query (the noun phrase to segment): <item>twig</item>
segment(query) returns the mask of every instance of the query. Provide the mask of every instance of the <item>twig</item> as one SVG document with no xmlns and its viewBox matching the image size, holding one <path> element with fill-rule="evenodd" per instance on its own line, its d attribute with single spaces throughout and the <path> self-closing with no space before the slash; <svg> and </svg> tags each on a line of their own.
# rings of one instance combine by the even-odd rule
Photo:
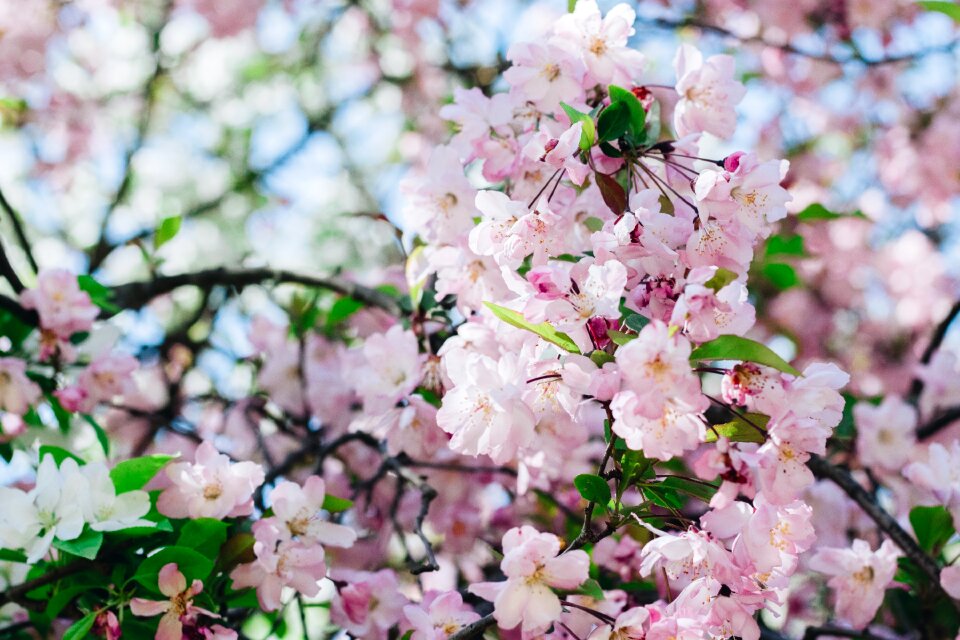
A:
<svg viewBox="0 0 960 640">
<path fill-rule="evenodd" d="M 925 423 L 919 426 L 916 431 L 916 435 L 919 440 L 927 439 L 960 419 L 960 406 L 955 406 L 942 411 Z"/>
<path fill-rule="evenodd" d="M 919 362 L 924 365 L 928 364 L 941 345 L 952 323 L 960 313 L 960 301 L 957 301 L 952 307 L 943 320 L 938 324 L 933 333 L 930 340 L 921 357 Z M 909 397 L 916 401 L 921 394 L 924 387 L 924 381 L 918 377 L 914 377 L 909 392 Z"/>
<path fill-rule="evenodd" d="M 2 190 L 0 190 L 0 207 L 6 212 L 9 217 L 19 244 L 24 252 L 30 266 L 34 273 L 38 272 L 38 266 L 32 252 L 32 249 L 25 233 L 21 217 L 16 210 L 8 200 Z"/>
<path fill-rule="evenodd" d="M 462 627 L 456 632 L 449 636 L 448 640 L 473 640 L 481 637 L 487 628 L 494 625 L 496 621 L 492 614 L 489 614 L 476 621 Z"/>
<path fill-rule="evenodd" d="M 894 518 L 877 504 L 869 493 L 845 470 L 831 464 L 823 458 L 813 454 L 807 464 L 816 477 L 830 480 L 842 489 L 877 525 L 929 579 L 934 588 L 945 595 L 940 584 L 939 576 L 940 570 L 935 559 L 928 556 Z M 956 601 L 950 600 L 956 608 Z"/>
<path fill-rule="evenodd" d="M 32 591 L 55 582 L 86 569 L 94 568 L 96 563 L 85 561 L 78 561 L 51 569 L 39 577 L 27 581 L 11 587 L 0 593 L 0 607 L 9 603 L 22 603 L 25 596 Z"/>
<path fill-rule="evenodd" d="M 335 277 L 321 277 L 295 273 L 290 271 L 265 268 L 239 269 L 235 270 L 221 267 L 201 271 L 158 277 L 151 280 L 128 283 L 114 287 L 113 303 L 124 309 L 139 309 L 154 298 L 184 286 L 194 286 L 204 289 L 220 286 L 230 286 L 239 288 L 271 282 L 280 283 L 293 283 L 330 290 L 379 308 L 393 315 L 400 315 L 400 307 L 393 298 L 379 291 Z"/>
</svg>

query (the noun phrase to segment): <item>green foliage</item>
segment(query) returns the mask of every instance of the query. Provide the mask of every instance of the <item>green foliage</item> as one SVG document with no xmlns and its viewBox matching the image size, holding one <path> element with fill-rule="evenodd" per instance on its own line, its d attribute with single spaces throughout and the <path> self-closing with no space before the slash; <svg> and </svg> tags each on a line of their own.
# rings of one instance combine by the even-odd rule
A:
<svg viewBox="0 0 960 640">
<path fill-rule="evenodd" d="M 346 510 L 353 506 L 353 502 L 348 499 L 342 498 L 328 494 L 325 494 L 322 505 L 322 509 L 332 513 L 345 511 Z"/>
<path fill-rule="evenodd" d="M 599 476 L 592 474 L 579 474 L 574 479 L 574 484 L 580 494 L 585 500 L 602 505 L 606 505 L 610 500 L 612 495 L 607 481 Z"/>
<path fill-rule="evenodd" d="M 695 361 L 707 361 L 730 360 L 747 361 L 771 367 L 791 375 L 800 376 L 800 372 L 784 360 L 767 346 L 747 338 L 733 335 L 723 335 L 711 341 L 702 344 L 691 352 L 690 360 Z"/>
<path fill-rule="evenodd" d="M 637 335 L 625 333 L 614 329 L 607 329 L 607 335 L 612 341 L 619 346 L 623 346 L 627 344 L 631 341 L 637 338 Z"/>
<path fill-rule="evenodd" d="M 765 439 L 765 428 L 769 421 L 769 416 L 758 413 L 747 413 L 742 416 L 737 414 L 732 421 L 712 426 L 707 432 L 704 442 L 709 443 L 717 441 L 718 436 L 724 437 L 733 442 L 746 442 L 763 443 Z"/>
<path fill-rule="evenodd" d="M 614 214 L 619 216 L 625 212 L 628 204 L 626 192 L 623 187 L 613 176 L 597 172 L 593 175 L 595 175 L 596 182 L 601 194 L 603 201 Z"/>
<path fill-rule="evenodd" d="M 67 458 L 75 460 L 81 466 L 85 464 L 84 460 L 75 454 L 60 447 L 52 445 L 41 445 L 39 449 L 38 459 L 42 462 L 44 458 L 48 455 L 52 456 L 58 468 Z"/>
<path fill-rule="evenodd" d="M 112 314 L 119 313 L 122 309 L 112 302 L 112 291 L 107 287 L 98 282 L 91 275 L 81 275 L 77 278 L 79 288 L 88 294 L 92 303 L 104 310 Z"/>
<path fill-rule="evenodd" d="M 539 336 L 543 339 L 571 353 L 580 353 L 579 349 L 576 344 L 567 334 L 558 331 L 546 322 L 537 324 L 530 323 L 518 312 L 486 301 L 484 305 L 491 310 L 497 318 L 515 327 L 529 331 Z"/>
<path fill-rule="evenodd" d="M 926 9 L 930 11 L 942 13 L 948 16 L 957 22 L 960 22 L 960 5 L 954 2 L 938 0 L 922 0 L 918 3 Z"/>
<path fill-rule="evenodd" d="M 734 272 L 724 268 L 718 268 L 714 275 L 704 283 L 704 286 L 711 289 L 715 292 L 719 292 L 723 288 L 737 279 L 738 275 Z"/>
<path fill-rule="evenodd" d="M 180 229 L 182 224 L 182 216 L 177 215 L 164 218 L 156 228 L 154 236 L 154 246 L 158 249 L 176 236 Z"/>
<path fill-rule="evenodd" d="M 66 541 L 58 539 L 54 539 L 53 546 L 62 551 L 85 559 L 92 560 L 96 558 L 101 546 L 103 542 L 103 533 L 86 527 L 79 537 L 73 540 Z"/>
<path fill-rule="evenodd" d="M 918 543 L 925 552 L 938 555 L 942 548 L 956 532 L 953 523 L 951 513 L 944 506 L 917 506 L 910 510 L 909 519 Z"/>
<path fill-rule="evenodd" d="M 209 558 L 217 558 L 227 538 L 228 523 L 209 518 L 200 519 L 187 521 L 181 530 L 176 545 L 190 548 Z"/>
<path fill-rule="evenodd" d="M 135 458 L 118 463 L 109 473 L 118 494 L 129 491 L 141 489 L 151 481 L 158 471 L 175 457 L 163 454 L 155 454 L 148 456 Z"/>
<path fill-rule="evenodd" d="M 97 612 L 94 611 L 89 613 L 70 626 L 63 635 L 63 640 L 81 640 L 89 636 L 97 617 Z"/>
<path fill-rule="evenodd" d="M 785 290 L 800 285 L 800 280 L 795 269 L 790 265 L 778 262 L 771 262 L 763 265 L 761 269 L 762 274 L 779 290 Z"/>
<path fill-rule="evenodd" d="M 591 148 L 596 140 L 596 130 L 592 116 L 582 112 L 561 101 L 561 106 L 571 121 L 571 124 L 578 122 L 582 123 L 581 139 L 579 144 L 580 150 L 587 150 Z"/>
<path fill-rule="evenodd" d="M 625 323 L 628 328 L 639 333 L 650 322 L 649 318 L 639 314 L 631 314 L 625 318 Z"/>
<path fill-rule="evenodd" d="M 832 220 L 849 217 L 867 220 L 868 218 L 862 212 L 858 210 L 848 214 L 834 212 L 829 210 L 821 204 L 815 203 L 810 205 L 797 215 L 796 218 L 799 222 L 813 222 L 825 220 Z"/>
</svg>

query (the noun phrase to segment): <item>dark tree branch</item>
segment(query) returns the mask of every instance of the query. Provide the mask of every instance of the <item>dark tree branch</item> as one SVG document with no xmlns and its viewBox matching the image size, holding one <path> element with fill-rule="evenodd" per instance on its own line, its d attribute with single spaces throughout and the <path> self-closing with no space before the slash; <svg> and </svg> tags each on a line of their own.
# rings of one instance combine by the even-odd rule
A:
<svg viewBox="0 0 960 640">
<path fill-rule="evenodd" d="M 482 637 L 487 628 L 494 625 L 496 621 L 491 613 L 476 621 L 462 627 L 450 636 L 448 640 L 473 640 Z"/>
<path fill-rule="evenodd" d="M 37 313 L 33 310 L 24 308 L 17 300 L 0 294 L 0 308 L 9 312 L 18 319 L 26 324 L 33 326 L 39 326 L 39 318 Z"/>
<path fill-rule="evenodd" d="M 920 364 L 928 364 L 941 345 L 952 323 L 960 313 L 960 301 L 957 301 L 952 307 L 948 313 L 935 329 L 927 346 L 921 356 L 920 360 Z M 912 382 L 909 392 L 909 397 L 915 401 L 918 400 L 924 387 L 924 383 L 919 377 L 915 377 Z"/>
<path fill-rule="evenodd" d="M 813 455 L 807 464 L 816 477 L 830 480 L 842 489 L 877 525 L 929 579 L 933 588 L 948 598 L 940 585 L 940 569 L 935 559 L 926 554 L 912 537 L 899 524 L 893 517 L 878 505 L 870 494 L 845 470 L 831 464 L 822 457 Z M 956 602 L 949 600 L 956 606 Z"/>
<path fill-rule="evenodd" d="M 694 28 L 704 32 L 734 39 L 743 44 L 754 44 L 778 49 L 786 53 L 826 63 L 839 65 L 856 62 L 868 66 L 879 66 L 913 61 L 934 53 L 949 51 L 956 47 L 960 40 L 954 39 L 947 43 L 908 53 L 885 56 L 878 58 L 867 58 L 854 48 L 849 56 L 839 57 L 828 54 L 809 51 L 799 48 L 788 42 L 775 42 L 767 40 L 759 33 L 747 36 L 740 35 L 721 26 L 710 24 L 689 16 L 681 19 L 657 18 L 639 21 L 657 28 L 672 30 L 684 28 Z"/>
<path fill-rule="evenodd" d="M 2 190 L 0 190 L 0 206 L 10 219 L 18 242 L 25 254 L 29 264 L 34 273 L 38 272 L 38 265 L 33 255 L 31 246 L 26 236 L 21 217 L 8 200 Z"/>
<path fill-rule="evenodd" d="M 35 590 L 87 569 L 95 568 L 97 564 L 89 561 L 78 561 L 51 569 L 39 577 L 27 581 L 11 587 L 0 593 L 0 606 L 10 603 L 18 603 L 22 605 L 27 594 Z"/>
<path fill-rule="evenodd" d="M 949 426 L 960 419 L 960 405 L 943 410 L 928 421 L 917 428 L 916 435 L 919 440 L 923 440 L 931 437 L 943 429 Z"/>
<path fill-rule="evenodd" d="M 293 283 L 330 290 L 383 310 L 393 315 L 400 315 L 400 308 L 396 301 L 382 292 L 335 277 L 320 277 L 266 268 L 238 269 L 214 268 L 195 272 L 159 277 L 152 280 L 133 282 L 113 287 L 115 304 L 124 309 L 139 309 L 154 298 L 184 286 L 194 286 L 205 290 L 218 286 L 227 286 L 239 288 L 271 282 L 278 283 Z"/>
<path fill-rule="evenodd" d="M 0 240 L 0 273 L 9 283 L 15 292 L 18 294 L 25 288 L 13 267 Z"/>
</svg>

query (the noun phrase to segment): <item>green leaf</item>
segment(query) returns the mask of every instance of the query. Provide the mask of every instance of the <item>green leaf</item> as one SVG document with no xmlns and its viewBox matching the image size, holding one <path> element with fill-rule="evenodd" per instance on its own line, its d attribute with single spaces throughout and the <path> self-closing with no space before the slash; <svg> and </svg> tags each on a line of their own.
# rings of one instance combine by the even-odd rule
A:
<svg viewBox="0 0 960 640">
<path fill-rule="evenodd" d="M 611 107 L 614 105 L 624 105 L 627 109 L 629 113 L 629 124 L 627 129 L 635 142 L 642 142 L 645 137 L 646 112 L 639 100 L 631 91 L 615 85 L 609 85 L 608 90 L 611 102 Z"/>
<path fill-rule="evenodd" d="M 645 316 L 638 314 L 631 314 L 625 318 L 625 323 L 628 328 L 639 333 L 642 329 L 650 323 L 650 319 Z"/>
<path fill-rule="evenodd" d="M 700 482 L 688 478 L 677 476 L 668 476 L 658 485 L 693 497 L 705 502 L 709 502 L 720 487 L 708 483 Z"/>
<path fill-rule="evenodd" d="M 939 555 L 939 551 L 956 532 L 949 512 L 944 506 L 917 506 L 910 510 L 909 519 L 915 535 L 920 546 L 925 552 Z"/>
<path fill-rule="evenodd" d="M 747 361 L 771 367 L 783 372 L 796 376 L 801 376 L 800 372 L 784 360 L 767 346 L 747 338 L 733 335 L 723 335 L 711 341 L 702 344 L 692 351 L 690 358 L 693 361 L 706 361 L 729 360 Z"/>
<path fill-rule="evenodd" d="M 594 350 L 589 355 L 592 362 L 599 367 L 601 367 L 605 364 L 615 361 L 615 357 L 609 353 L 601 350 Z"/>
<path fill-rule="evenodd" d="M 955 21 L 960 22 L 960 5 L 953 2 L 934 0 L 921 0 L 919 4 L 930 11 L 940 12 L 950 17 Z"/>
<path fill-rule="evenodd" d="M 227 538 L 228 523 L 210 518 L 202 518 L 195 520 L 190 520 L 182 528 L 176 544 L 179 546 L 191 548 L 209 558 L 217 558 Z"/>
<path fill-rule="evenodd" d="M 532 332 L 549 342 L 571 353 L 580 353 L 579 349 L 574 341 L 565 333 L 558 331 L 546 322 L 537 324 L 529 323 L 520 313 L 495 304 L 490 302 L 484 302 L 485 306 L 491 310 L 497 318 L 512 326 Z"/>
<path fill-rule="evenodd" d="M 718 435 L 724 437 L 733 442 L 750 442 L 761 443 L 765 442 L 765 430 L 770 418 L 766 415 L 758 413 L 747 413 L 742 417 L 736 414 L 733 421 L 716 425 L 707 430 L 705 442 L 710 443 L 717 441 Z"/>
<path fill-rule="evenodd" d="M 724 268 L 718 268 L 714 275 L 703 284 L 708 288 L 712 289 L 714 292 L 718 292 L 729 284 L 737 280 L 738 276 L 736 273 Z"/>
<path fill-rule="evenodd" d="M 94 531 L 88 527 L 82 533 L 79 537 L 73 540 L 66 541 L 57 539 L 54 540 L 53 546 L 58 549 L 76 556 L 91 560 L 95 559 L 103 541 L 103 533 L 98 531 Z"/>
<path fill-rule="evenodd" d="M 410 640 L 414 631 L 413 629 L 409 629 L 401 636 L 400 640 Z M 575 4 L 576 0 L 568 0 L 568 2 L 571 2 Z"/>
<path fill-rule="evenodd" d="M 45 392 L 44 396 L 47 402 L 53 411 L 60 430 L 64 434 L 69 433 L 71 425 L 72 414 L 64 408 L 57 398 L 51 392 Z"/>
<path fill-rule="evenodd" d="M 787 235 L 777 234 L 769 237 L 766 243 L 765 252 L 766 256 L 780 255 L 805 256 L 805 251 L 803 237 L 797 234 Z"/>
<path fill-rule="evenodd" d="M 623 493 L 630 485 L 635 480 L 648 474 L 652 477 L 653 471 L 653 462 L 645 457 L 642 451 L 627 450 L 624 451 L 620 460 L 621 474 L 621 480 L 618 486 L 618 500 Z"/>
<path fill-rule="evenodd" d="M 571 121 L 571 125 L 581 121 L 582 125 L 581 138 L 579 146 L 581 150 L 586 150 L 592 147 L 596 139 L 596 131 L 593 119 L 590 115 L 582 112 L 561 101 L 561 106 Z"/>
<path fill-rule="evenodd" d="M 159 592 L 158 581 L 158 573 L 166 564 L 174 563 L 187 579 L 188 584 L 195 579 L 206 581 L 214 567 L 214 561 L 187 547 L 181 546 L 169 546 L 161 549 L 143 561 L 133 579 L 145 587 L 155 592 Z"/>
<path fill-rule="evenodd" d="M 762 270 L 763 275 L 769 279 L 778 289 L 785 290 L 796 286 L 800 284 L 800 280 L 794 268 L 788 264 L 772 262 L 763 265 Z"/>
<path fill-rule="evenodd" d="M 604 222 L 599 218 L 592 216 L 584 219 L 584 224 L 588 230 L 594 233 L 599 231 L 602 229 Z"/>
<path fill-rule="evenodd" d="M 255 560 L 255 555 L 253 548 L 256 541 L 253 535 L 244 531 L 233 536 L 222 546 L 218 557 L 216 566 L 225 572 L 228 572 L 237 565 L 251 562 Z"/>
<path fill-rule="evenodd" d="M 327 317 L 327 325 L 331 327 L 342 322 L 364 307 L 363 303 L 349 297 L 341 297 L 333 304 Z"/>
<path fill-rule="evenodd" d="M 624 136 L 630 126 L 630 111 L 626 104 L 619 102 L 615 102 L 610 105 L 600 112 L 597 123 L 597 131 L 600 143 L 607 142 L 618 139 Z"/>
<path fill-rule="evenodd" d="M 862 212 L 858 210 L 848 214 L 834 212 L 829 210 L 821 204 L 815 203 L 810 205 L 797 215 L 796 218 L 799 222 L 813 222 L 823 220 L 832 220 L 851 217 L 867 220 L 868 218 Z"/>
<path fill-rule="evenodd" d="M 611 492 L 607 481 L 599 476 L 591 474 L 579 474 L 574 479 L 574 484 L 582 497 L 588 501 L 602 505 L 606 505 L 611 500 Z"/>
<path fill-rule="evenodd" d="M 64 460 L 69 458 L 74 460 L 81 466 L 85 464 L 84 460 L 75 454 L 60 447 L 52 445 L 41 445 L 39 449 L 39 460 L 42 462 L 47 455 L 51 455 L 58 468 Z"/>
<path fill-rule="evenodd" d="M 0 335 L 7 337 L 11 342 L 13 349 L 18 348 L 34 329 L 34 327 L 23 322 L 15 316 L 9 311 L 4 309 L 0 309 Z"/>
<path fill-rule="evenodd" d="M 668 486 L 661 482 L 661 483 L 642 485 L 643 495 L 656 505 L 670 509 L 680 509 L 687 503 L 687 499 L 675 488 Z"/>
<path fill-rule="evenodd" d="M 175 457 L 163 454 L 156 454 L 148 456 L 135 458 L 118 463 L 109 473 L 118 494 L 141 489 L 149 483 L 160 469 Z"/>
<path fill-rule="evenodd" d="M 625 333 L 614 329 L 607 329 L 607 335 L 612 341 L 619 346 L 623 346 L 627 344 L 638 337 L 637 335 Z"/>
<path fill-rule="evenodd" d="M 182 216 L 177 215 L 164 218 L 160 223 L 156 229 L 154 239 L 154 247 L 158 249 L 176 236 L 180 229 L 182 224 Z"/>
<path fill-rule="evenodd" d="M 23 552 L 0 548 L 0 561 L 22 563 L 26 563 L 27 557 Z"/>
<path fill-rule="evenodd" d="M 64 633 L 61 640 L 83 640 L 89 637 L 96 620 L 97 615 L 97 611 L 92 611 L 70 626 Z"/>
<path fill-rule="evenodd" d="M 597 601 L 604 600 L 605 596 L 603 590 L 597 580 L 589 577 L 576 591 L 577 594 L 585 595 Z"/>
<path fill-rule="evenodd" d="M 82 414 L 82 418 L 93 428 L 97 439 L 103 451 L 105 456 L 109 457 L 110 453 L 109 446 L 109 438 L 104 430 L 95 420 L 90 414 Z"/>
<path fill-rule="evenodd" d="M 353 506 L 353 502 L 348 499 L 338 497 L 333 495 L 328 494 L 323 497 L 322 509 L 332 513 L 345 511 Z"/>
<path fill-rule="evenodd" d="M 111 301 L 112 297 L 112 291 L 97 281 L 90 275 L 81 275 L 77 278 L 79 288 L 88 294 L 93 304 L 111 313 L 117 313 L 122 310 Z"/>
<path fill-rule="evenodd" d="M 596 182 L 601 194 L 603 201 L 614 214 L 619 216 L 625 212 L 628 204 L 625 190 L 613 176 L 598 172 L 594 172 Z"/>
</svg>

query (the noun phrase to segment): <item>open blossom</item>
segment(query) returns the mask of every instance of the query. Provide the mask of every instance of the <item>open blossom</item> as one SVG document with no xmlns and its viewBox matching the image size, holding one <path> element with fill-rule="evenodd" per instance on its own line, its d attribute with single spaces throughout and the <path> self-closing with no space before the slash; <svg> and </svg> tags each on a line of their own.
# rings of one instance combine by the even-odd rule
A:
<svg viewBox="0 0 960 640">
<path fill-rule="evenodd" d="M 705 342 L 714 339 L 720 335 L 744 335 L 755 323 L 755 310 L 747 299 L 747 289 L 743 283 L 735 281 L 716 291 L 704 284 L 712 277 L 716 270 L 699 268 L 691 271 L 682 294 L 678 299 L 672 313 L 671 324 L 682 326 L 687 336 L 695 342 Z"/>
<path fill-rule="evenodd" d="M 871 550 L 869 543 L 857 538 L 849 549 L 835 548 L 821 548 L 810 560 L 810 569 L 832 576 L 827 584 L 835 591 L 837 612 L 839 617 L 859 630 L 869 624 L 882 603 L 885 591 L 890 584 L 897 569 L 897 559 L 901 554 L 892 541 L 886 539 L 876 551 Z"/>
<path fill-rule="evenodd" d="M 413 391 L 421 380 L 423 359 L 420 353 L 417 338 L 412 331 L 403 329 L 402 325 L 394 325 L 386 333 L 370 335 L 356 354 L 356 363 L 345 371 L 346 377 L 363 399 L 368 411 L 381 413 L 389 409 L 398 401 Z"/>
<path fill-rule="evenodd" d="M 918 419 L 917 412 L 914 407 L 896 396 L 888 396 L 877 406 L 862 402 L 855 405 L 853 411 L 857 434 L 857 453 L 861 462 L 865 465 L 879 467 L 891 471 L 899 471 L 909 459 L 916 440 L 915 431 Z"/>
<path fill-rule="evenodd" d="M 312 476 L 307 479 L 302 488 L 295 483 L 287 481 L 279 483 L 269 495 L 275 518 L 281 522 L 290 535 L 306 541 L 341 547 L 350 547 L 357 538 L 356 532 L 349 527 L 327 521 L 321 518 L 321 511 L 325 496 L 325 482 L 320 476 Z"/>
<path fill-rule="evenodd" d="M 573 103 L 578 102 L 583 92 L 581 86 L 584 70 L 582 62 L 568 50 L 552 44 L 528 43 L 516 43 L 509 48 L 507 57 L 512 63 L 511 67 L 504 72 L 503 77 L 513 87 L 520 90 L 527 99 L 535 103 L 542 111 L 553 111 L 559 108 L 560 102 Z"/>
<path fill-rule="evenodd" d="M 535 418 L 532 411 L 522 400 L 524 378 L 517 357 L 507 353 L 497 360 L 481 354 L 455 350 L 445 356 L 445 364 L 455 386 L 448 391 L 437 414 L 437 424 L 445 431 L 453 436 L 449 443 L 450 449 L 466 455 L 488 455 L 498 464 L 504 464 L 514 459 L 520 449 L 533 441 Z"/>
<path fill-rule="evenodd" d="M 18 358 L 4 357 L 0 359 L 0 409 L 18 415 L 22 415 L 28 411 L 30 407 L 38 401 L 41 395 L 41 391 L 38 385 L 26 376 L 26 362 Z"/>
<path fill-rule="evenodd" d="M 674 123 L 678 136 L 682 137 L 692 133 L 706 132 L 722 138 L 728 138 L 733 134 L 736 126 L 735 106 L 743 98 L 746 88 L 734 78 L 734 59 L 728 55 L 715 55 L 704 60 L 702 53 L 691 45 L 682 44 L 673 62 L 677 78 L 676 90 L 680 97 L 674 112 Z"/>
<path fill-rule="evenodd" d="M 462 627 L 478 620 L 480 616 L 465 605 L 459 592 L 454 591 L 439 593 L 430 593 L 426 594 L 422 603 L 418 605 L 408 605 L 403 608 L 403 613 L 412 631 L 411 640 L 444 640 Z"/>
<path fill-rule="evenodd" d="M 950 445 L 949 449 L 940 443 L 932 443 L 927 450 L 926 461 L 917 461 L 906 466 L 903 470 L 904 477 L 917 486 L 930 494 L 942 505 L 950 509 L 955 525 L 960 522 L 960 442 L 954 440 Z"/>
<path fill-rule="evenodd" d="M 264 471 L 260 465 L 249 461 L 231 463 L 227 455 L 219 454 L 211 442 L 205 441 L 197 449 L 194 463 L 179 462 L 168 465 L 165 472 L 172 483 L 159 497 L 157 507 L 162 514 L 172 518 L 209 518 L 220 519 L 251 514 L 253 507 L 253 492 L 264 480 Z"/>
<path fill-rule="evenodd" d="M 78 463 L 72 458 L 65 459 L 58 468 L 53 456 L 47 454 L 39 464 L 35 487 L 29 493 L 14 488 L 0 487 L 0 503 L 3 507 L 0 511 L 0 547 L 12 549 L 22 549 L 28 554 L 27 563 L 33 564 L 46 555 L 55 538 L 66 541 L 73 540 L 80 536 L 84 526 L 81 498 L 83 483 Z"/>
<path fill-rule="evenodd" d="M 644 58 L 641 53 L 627 46 L 628 39 L 634 33 L 635 11 L 625 3 L 617 4 L 603 17 L 595 0 L 578 0 L 573 12 L 560 17 L 555 24 L 555 34 L 551 42 L 578 54 L 587 68 L 587 73 L 583 80 L 584 87 L 612 84 L 629 86 L 643 71 Z"/>
<path fill-rule="evenodd" d="M 499 583 L 480 583 L 471 585 L 470 592 L 494 603 L 494 616 L 502 629 L 511 629 L 519 625 L 524 633 L 544 632 L 560 615 L 563 611 L 559 598 L 552 589 L 576 589 L 588 578 L 589 558 L 583 550 L 572 550 L 558 556 L 561 541 L 553 534 L 539 532 L 531 526 L 510 529 L 503 537 L 503 559 L 500 566 L 507 580 Z"/>
<path fill-rule="evenodd" d="M 76 275 L 62 269 L 43 270 L 39 275 L 36 288 L 23 291 L 21 301 L 25 308 L 36 310 L 39 316 L 41 328 L 53 332 L 60 339 L 68 339 L 75 333 L 88 331 L 93 327 L 93 322 L 99 314 L 99 308 L 93 304 L 88 294 L 79 288 Z"/>
<path fill-rule="evenodd" d="M 589 167 L 575 158 L 575 154 L 579 151 L 579 145 L 581 138 L 583 126 L 581 122 L 576 122 L 557 138 L 553 138 L 542 130 L 537 132 L 522 150 L 526 156 L 534 160 L 546 163 L 552 167 L 565 170 L 567 176 L 577 185 L 582 185 L 590 171 Z"/>
<path fill-rule="evenodd" d="M 258 600 L 262 609 L 266 611 L 275 611 L 282 607 L 281 595 L 283 587 L 288 586 L 309 597 L 315 596 L 320 592 L 319 581 L 327 575 L 323 548 L 318 544 L 290 539 L 289 529 L 279 527 L 277 519 L 267 518 L 253 524 L 255 562 L 238 565 L 230 574 L 234 589 L 256 587 Z"/>
<path fill-rule="evenodd" d="M 193 623 L 200 614 L 219 619 L 219 615 L 194 605 L 192 599 L 204 589 L 201 580 L 194 580 L 188 587 L 186 579 L 175 563 L 168 563 L 161 568 L 158 577 L 159 591 L 170 600 L 156 601 L 139 598 L 133 598 L 130 602 L 130 610 L 135 616 L 152 617 L 162 614 L 155 637 L 156 640 L 181 640 L 184 636 L 184 623 Z"/>
<path fill-rule="evenodd" d="M 132 356 L 125 354 L 108 353 L 98 357 L 79 374 L 75 385 L 59 390 L 56 395 L 66 409 L 89 414 L 99 402 L 107 402 L 116 397 L 136 391 L 132 375 L 138 369 L 138 361 Z"/>
<path fill-rule="evenodd" d="M 91 463 L 82 467 L 79 472 L 85 482 L 78 497 L 82 506 L 84 519 L 94 531 L 115 531 L 132 527 L 153 527 L 155 523 L 142 519 L 150 511 L 150 497 L 147 492 L 140 490 L 128 491 L 118 495 L 108 470 L 103 463 Z"/>
<path fill-rule="evenodd" d="M 750 240 L 769 234 L 770 224 L 786 217 L 787 213 L 785 205 L 792 197 L 781 185 L 789 167 L 789 162 L 785 160 L 772 160 L 760 163 L 754 154 L 739 153 L 728 157 L 724 166 L 736 169 L 708 169 L 701 172 L 696 181 L 695 190 L 701 217 L 709 216 L 723 223 L 737 222 Z"/>
<path fill-rule="evenodd" d="M 384 569 L 377 572 L 343 571 L 332 577 L 347 583 L 339 591 L 331 606 L 331 620 L 346 631 L 352 636 L 361 640 L 385 640 L 391 627 L 397 624 L 408 601 L 399 591 L 396 574 L 392 570 Z"/>
</svg>

